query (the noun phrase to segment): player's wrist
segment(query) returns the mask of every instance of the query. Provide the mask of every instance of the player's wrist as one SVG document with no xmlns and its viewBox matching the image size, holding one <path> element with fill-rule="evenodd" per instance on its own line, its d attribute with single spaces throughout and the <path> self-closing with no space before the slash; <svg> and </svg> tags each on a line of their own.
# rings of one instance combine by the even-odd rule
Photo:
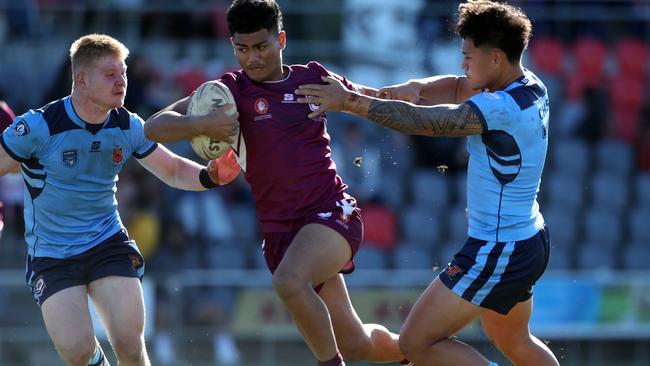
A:
<svg viewBox="0 0 650 366">
<path fill-rule="evenodd" d="M 204 188 L 209 189 L 215 188 L 219 186 L 218 179 L 218 169 L 217 165 L 213 163 L 215 161 L 210 161 L 207 166 L 200 170 L 199 175 L 199 180 L 201 184 Z"/>
</svg>

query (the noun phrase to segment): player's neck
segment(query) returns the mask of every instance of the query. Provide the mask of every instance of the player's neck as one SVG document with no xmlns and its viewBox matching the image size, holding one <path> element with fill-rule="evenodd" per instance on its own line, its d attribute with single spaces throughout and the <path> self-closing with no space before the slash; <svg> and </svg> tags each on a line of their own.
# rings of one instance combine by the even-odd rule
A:
<svg viewBox="0 0 650 366">
<path fill-rule="evenodd" d="M 74 110 L 79 117 L 85 122 L 91 124 L 98 124 L 103 123 L 106 119 L 110 111 L 105 109 L 93 102 L 91 100 L 80 93 L 73 91 L 71 95 L 71 100 Z"/>
<path fill-rule="evenodd" d="M 492 88 L 488 88 L 492 91 L 502 90 L 506 88 L 510 84 L 524 75 L 524 70 L 520 63 L 519 65 L 507 67 L 502 74 L 497 80 Z"/>
</svg>

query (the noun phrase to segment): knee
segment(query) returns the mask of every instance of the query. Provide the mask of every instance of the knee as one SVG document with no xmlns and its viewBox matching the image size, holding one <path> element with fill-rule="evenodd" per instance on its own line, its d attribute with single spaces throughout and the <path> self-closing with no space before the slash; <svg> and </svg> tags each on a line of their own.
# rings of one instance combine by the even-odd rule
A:
<svg viewBox="0 0 650 366">
<path fill-rule="evenodd" d="M 88 362 L 94 353 L 96 345 L 94 337 L 91 334 L 91 336 L 75 338 L 68 338 L 63 342 L 56 344 L 56 348 L 61 357 L 71 366 L 85 366 Z"/>
<path fill-rule="evenodd" d="M 436 350 L 435 345 L 442 340 L 447 338 L 432 339 L 434 338 L 428 338 L 407 327 L 403 327 L 400 332 L 399 339 L 399 348 L 403 355 L 408 359 L 412 361 L 419 359 L 424 353 L 430 354 Z"/>
<path fill-rule="evenodd" d="M 285 300 L 293 298 L 303 290 L 306 288 L 305 284 L 301 282 L 296 274 L 289 271 L 276 271 L 272 278 L 272 285 L 275 291 L 281 299 Z"/>
<path fill-rule="evenodd" d="M 338 340 L 338 347 L 341 354 L 346 361 L 359 361 L 366 360 L 372 346 L 371 340 L 366 337 L 347 337 L 344 339 Z"/>
<path fill-rule="evenodd" d="M 486 332 L 486 335 L 489 339 L 499 351 L 506 355 L 513 356 L 525 351 L 530 343 L 532 345 L 532 340 L 529 335 L 519 335 L 515 336 L 511 335 L 493 334 Z"/>
<path fill-rule="evenodd" d="M 129 364 L 136 363 L 142 360 L 145 353 L 143 335 L 141 332 L 133 331 L 131 332 L 121 332 L 113 338 L 111 344 L 116 355 L 120 363 L 125 363 Z"/>
</svg>

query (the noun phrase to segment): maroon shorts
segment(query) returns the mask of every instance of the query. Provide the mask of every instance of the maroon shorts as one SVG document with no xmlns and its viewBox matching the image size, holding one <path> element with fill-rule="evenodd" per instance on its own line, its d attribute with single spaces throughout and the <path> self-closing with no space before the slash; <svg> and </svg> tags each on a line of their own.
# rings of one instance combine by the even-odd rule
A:
<svg viewBox="0 0 650 366">
<path fill-rule="evenodd" d="M 305 217 L 304 221 L 300 228 L 289 232 L 271 233 L 263 233 L 264 240 L 262 246 L 264 256 L 269 270 L 274 273 L 295 236 L 302 227 L 314 223 L 324 225 L 333 229 L 343 236 L 349 244 L 352 250 L 352 254 L 349 262 L 345 264 L 340 273 L 347 274 L 354 271 L 354 263 L 353 259 L 359 248 L 363 237 L 363 224 L 359 210 L 356 205 L 356 200 L 347 195 L 345 199 L 338 201 L 329 209 L 313 213 Z"/>
</svg>

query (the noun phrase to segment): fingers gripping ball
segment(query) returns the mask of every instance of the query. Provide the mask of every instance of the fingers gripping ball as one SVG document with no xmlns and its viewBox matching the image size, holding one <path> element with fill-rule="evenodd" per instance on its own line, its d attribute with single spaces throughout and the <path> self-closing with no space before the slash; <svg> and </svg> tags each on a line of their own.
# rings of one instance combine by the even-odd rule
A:
<svg viewBox="0 0 650 366">
<path fill-rule="evenodd" d="M 238 175 L 240 171 L 240 167 L 236 159 L 234 152 L 228 148 L 228 152 L 220 158 L 209 161 L 207 167 L 208 173 L 213 182 L 217 183 L 219 185 L 224 185 L 233 181 Z"/>
<path fill-rule="evenodd" d="M 227 112 L 230 117 L 237 113 L 235 101 L 234 97 L 226 85 L 218 81 L 210 81 L 201 85 L 190 98 L 187 115 L 204 115 L 213 111 L 218 107 L 226 105 L 233 105 Z M 197 135 L 192 138 L 190 142 L 193 149 L 198 155 L 207 160 L 215 159 L 223 155 L 230 150 L 230 144 L 205 135 Z"/>
</svg>

